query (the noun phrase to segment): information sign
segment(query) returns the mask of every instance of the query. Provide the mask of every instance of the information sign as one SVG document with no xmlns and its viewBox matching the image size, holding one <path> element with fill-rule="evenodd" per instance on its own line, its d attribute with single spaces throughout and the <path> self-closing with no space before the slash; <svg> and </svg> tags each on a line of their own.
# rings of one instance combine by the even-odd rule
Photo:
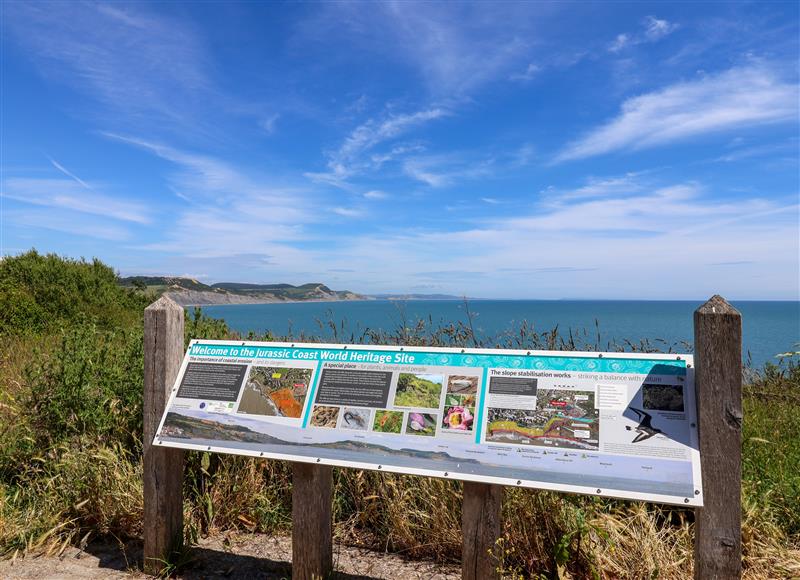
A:
<svg viewBox="0 0 800 580">
<path fill-rule="evenodd" d="M 695 506 L 703 505 L 691 355 L 462 349 L 210 341 L 191 342 L 154 441 L 157 445 L 333 465 Z"/>
</svg>

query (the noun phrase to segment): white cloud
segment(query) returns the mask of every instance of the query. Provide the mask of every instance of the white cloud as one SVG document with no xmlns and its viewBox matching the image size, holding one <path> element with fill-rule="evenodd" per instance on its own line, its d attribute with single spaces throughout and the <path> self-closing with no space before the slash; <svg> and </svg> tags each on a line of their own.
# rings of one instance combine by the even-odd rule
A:
<svg viewBox="0 0 800 580">
<path fill-rule="evenodd" d="M 618 35 L 615 39 L 609 46 L 609 52 L 618 52 L 630 44 L 631 41 L 629 35 L 623 33 Z"/>
<path fill-rule="evenodd" d="M 108 218 L 141 224 L 148 224 L 151 220 L 150 212 L 143 205 L 95 192 L 84 183 L 73 179 L 49 178 L 9 178 L 3 181 L 4 197 L 29 204 L 59 209 L 73 210 L 82 213 L 103 216 Z"/>
<path fill-rule="evenodd" d="M 170 185 L 184 197 L 198 203 L 210 204 L 220 207 L 244 207 L 246 212 L 257 212 L 266 207 L 272 212 L 275 220 L 290 223 L 303 223 L 313 214 L 305 208 L 305 202 L 313 195 L 306 189 L 295 186 L 282 186 L 275 176 L 263 175 L 256 171 L 248 171 L 220 159 L 206 155 L 183 151 L 163 144 L 142 139 L 109 133 L 103 133 L 108 137 L 146 150 L 176 165 L 178 169 L 169 176 Z"/>
<path fill-rule="evenodd" d="M 6 209 L 3 217 L 5 224 L 20 226 L 32 229 L 41 228 L 83 237 L 118 242 L 128 240 L 131 236 L 130 231 L 125 227 L 103 217 L 65 209 L 61 209 L 57 212 L 50 209 L 32 208 L 24 209 Z"/>
<path fill-rule="evenodd" d="M 325 212 L 318 211 L 325 206 L 308 188 L 282 184 L 282 179 L 239 167 L 218 158 L 184 151 L 170 146 L 137 138 L 105 133 L 108 137 L 146 150 L 175 165 L 175 170 L 167 176 L 169 186 L 192 203 L 174 215 L 174 221 L 161 239 L 152 243 L 140 245 L 139 249 L 175 254 L 194 259 L 231 256 L 256 253 L 278 257 L 274 263 L 290 269 L 304 263 L 310 268 L 306 252 L 294 248 L 291 244 L 315 240 L 314 234 L 305 227 L 322 219 Z"/>
<path fill-rule="evenodd" d="M 345 207 L 336 207 L 332 209 L 333 213 L 344 217 L 353 218 L 360 217 L 363 215 L 363 211 L 359 209 L 355 208 Z"/>
<path fill-rule="evenodd" d="M 142 5 L 128 6 L 95 3 L 25 2 L 7 4 L 5 11 L 13 36 L 28 52 L 48 78 L 55 78 L 93 96 L 117 112 L 121 112 L 139 119 L 185 121 L 187 103 L 200 104 L 213 92 L 206 70 L 208 58 L 204 47 L 186 21 L 176 21 L 142 10 Z"/>
<path fill-rule="evenodd" d="M 277 120 L 280 118 L 280 114 L 276 113 L 261 120 L 259 124 L 266 133 L 271 135 L 275 132 Z"/>
<path fill-rule="evenodd" d="M 535 63 L 529 63 L 523 72 L 514 73 L 509 76 L 509 80 L 524 81 L 529 81 L 536 77 L 543 69 L 542 66 Z"/>
<path fill-rule="evenodd" d="M 701 135 L 756 125 L 796 121 L 798 110 L 798 85 L 785 81 L 766 66 L 752 65 L 747 67 L 730 69 L 719 74 L 706 76 L 696 80 L 683 82 L 649 93 L 625 100 L 619 117 L 591 131 L 583 137 L 565 147 L 556 157 L 556 162 L 588 157 L 620 150 L 633 150 L 657 146 Z"/>
<path fill-rule="evenodd" d="M 525 143 L 517 151 L 512 154 L 512 166 L 517 167 L 523 167 L 531 164 L 536 157 L 536 149 L 531 143 Z"/>
<path fill-rule="evenodd" d="M 364 193 L 363 196 L 368 199 L 378 200 L 381 199 L 386 199 L 390 197 L 388 193 L 380 190 L 371 190 Z"/>
<path fill-rule="evenodd" d="M 403 162 L 403 171 L 407 176 L 428 186 L 436 188 L 449 186 L 463 179 L 474 179 L 492 176 L 496 169 L 496 163 L 493 157 L 476 160 L 474 154 L 455 152 L 447 154 L 420 156 L 410 157 Z"/>
<path fill-rule="evenodd" d="M 538 22 L 550 13 L 561 9 L 556 5 L 540 4 L 535 11 L 523 4 L 497 3 L 489 11 L 479 4 L 407 2 L 349 3 L 331 3 L 300 27 L 298 42 L 342 42 L 343 36 L 347 43 L 404 63 L 421 77 L 430 93 L 436 98 L 462 97 L 500 78 L 506 78 L 527 60 L 538 33 Z"/>
<path fill-rule="evenodd" d="M 333 162 L 341 164 L 358 157 L 362 153 L 380 143 L 396 137 L 414 127 L 422 125 L 429 121 L 438 119 L 447 115 L 447 111 L 438 107 L 407 114 L 392 115 L 380 122 L 370 121 L 356 128 L 346 140 L 334 156 Z"/>
<path fill-rule="evenodd" d="M 585 185 L 573 189 L 561 190 L 551 187 L 546 188 L 540 192 L 543 199 L 552 202 L 562 203 L 566 201 L 581 200 L 592 198 L 625 197 L 642 193 L 647 186 L 640 178 L 642 174 L 631 172 L 624 175 L 600 178 L 592 177 L 588 178 Z"/>
<path fill-rule="evenodd" d="M 54 159 L 50 158 L 49 160 L 54 167 L 65 175 L 71 178 L 86 189 L 91 189 L 91 187 L 85 182 Z"/>
<path fill-rule="evenodd" d="M 678 24 L 670 22 L 664 19 L 659 19 L 653 16 L 647 16 L 644 21 L 645 29 L 644 35 L 651 41 L 656 41 L 661 39 L 675 31 L 679 26 Z"/>
<path fill-rule="evenodd" d="M 305 176 L 314 181 L 340 186 L 346 186 L 346 180 L 355 175 L 374 167 L 380 167 L 384 162 L 416 149 L 415 147 L 402 146 L 394 148 L 387 154 L 369 156 L 368 153 L 380 144 L 390 141 L 413 129 L 435 120 L 441 119 L 450 113 L 443 107 L 433 107 L 412 113 L 400 114 L 391 114 L 381 120 L 371 119 L 355 128 L 338 149 L 328 154 L 327 164 L 329 171 L 320 173 L 307 172 Z"/>
<path fill-rule="evenodd" d="M 620 33 L 616 37 L 608 46 L 608 51 L 614 53 L 620 52 L 627 48 L 642 44 L 656 42 L 671 34 L 680 27 L 678 24 L 663 19 L 659 19 L 651 15 L 646 17 L 642 22 L 643 30 L 639 33 L 634 34 L 630 33 Z"/>
</svg>

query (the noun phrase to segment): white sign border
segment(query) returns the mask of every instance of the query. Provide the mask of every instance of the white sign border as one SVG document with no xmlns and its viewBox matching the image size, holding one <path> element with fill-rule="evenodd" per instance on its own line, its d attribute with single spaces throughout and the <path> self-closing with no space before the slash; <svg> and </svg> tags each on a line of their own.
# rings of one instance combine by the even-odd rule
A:
<svg viewBox="0 0 800 580">
<path fill-rule="evenodd" d="M 364 345 L 319 343 L 218 340 L 192 339 L 189 345 L 162 415 L 153 444 L 165 447 L 268 459 L 281 460 L 339 467 L 487 483 L 511 487 L 518 487 L 628 500 L 637 500 L 652 503 L 698 507 L 703 505 L 702 481 L 698 438 L 695 383 L 694 378 L 694 356 L 689 354 L 575 351 L 549 351 L 541 350 L 406 346 Z M 690 426 L 690 451 L 695 491 L 694 497 L 684 497 L 682 502 L 677 500 L 678 496 L 627 491 L 618 489 L 608 489 L 490 476 L 386 465 L 378 465 L 377 469 L 357 462 L 300 456 L 284 453 L 259 452 L 239 449 L 234 453 L 228 448 L 187 443 L 165 442 L 159 438 L 166 416 L 166 410 L 170 408 L 177 394 L 179 384 L 189 362 L 191 347 L 197 343 L 232 346 L 258 346 L 280 348 L 305 348 L 339 350 L 389 351 L 460 354 L 557 357 L 564 358 L 609 359 L 680 360 L 686 362 L 686 383 L 692 386 L 692 391 L 695 395 L 684 400 L 687 407 L 687 415 L 696 419 Z"/>
</svg>

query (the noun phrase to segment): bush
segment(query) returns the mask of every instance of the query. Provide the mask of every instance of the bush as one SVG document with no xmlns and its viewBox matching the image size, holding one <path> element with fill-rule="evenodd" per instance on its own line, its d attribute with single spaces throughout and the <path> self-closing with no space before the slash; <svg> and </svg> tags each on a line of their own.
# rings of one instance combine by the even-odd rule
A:
<svg viewBox="0 0 800 580">
<path fill-rule="evenodd" d="M 142 293 L 120 287 L 117 276 L 111 268 L 96 259 L 90 262 L 60 257 L 54 254 L 41 255 L 35 249 L 17 256 L 4 258 L 0 263 L 0 334 L 38 333 L 55 329 L 82 318 L 94 319 L 103 329 L 130 325 L 141 319 L 141 312 L 151 298 Z"/>
</svg>

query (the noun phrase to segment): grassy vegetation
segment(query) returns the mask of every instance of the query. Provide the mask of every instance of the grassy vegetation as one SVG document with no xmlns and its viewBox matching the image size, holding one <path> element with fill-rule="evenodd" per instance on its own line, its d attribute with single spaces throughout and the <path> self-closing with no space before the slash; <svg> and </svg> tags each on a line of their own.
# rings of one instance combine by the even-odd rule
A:
<svg viewBox="0 0 800 580">
<path fill-rule="evenodd" d="M 141 291 L 117 287 L 112 269 L 97 262 L 74 261 L 32 253 L 0 262 L 0 494 L 0 557 L 42 552 L 56 553 L 67 543 L 82 543 L 99 536 L 123 538 L 141 535 L 142 497 L 141 463 L 142 309 L 152 297 Z M 504 532 L 495 552 L 508 577 L 611 578 L 685 578 L 691 574 L 692 512 L 685 509 L 509 488 L 504 505 Z M 745 396 L 743 490 L 745 570 L 748 578 L 791 577 L 800 574 L 800 391 L 800 367 L 787 361 L 781 367 L 766 367 L 749 380 Z M 460 556 L 461 484 L 453 481 L 350 470 L 335 471 L 335 534 L 340 541 L 446 561 Z M 287 532 L 291 524 L 291 469 L 287 463 L 190 452 L 185 476 L 185 520 L 188 539 L 229 530 Z M 380 342 L 390 344 L 449 346 L 479 344 L 468 322 L 440 325 L 427 321 L 403 325 L 394 333 L 347 335 L 341 325 L 330 323 L 336 342 Z M 614 345 L 599 345 L 586 335 L 534 332 L 527 325 L 484 346 L 560 350 L 614 349 Z M 186 337 L 224 338 L 231 335 L 225 325 L 195 313 L 187 318 Z M 625 349 L 655 351 L 653 344 L 624 344 Z"/>
<path fill-rule="evenodd" d="M 439 406 L 442 387 L 443 377 L 438 375 L 417 375 L 410 373 L 400 373 L 398 380 L 394 405 L 404 407 L 415 407 L 435 409 Z"/>
</svg>

